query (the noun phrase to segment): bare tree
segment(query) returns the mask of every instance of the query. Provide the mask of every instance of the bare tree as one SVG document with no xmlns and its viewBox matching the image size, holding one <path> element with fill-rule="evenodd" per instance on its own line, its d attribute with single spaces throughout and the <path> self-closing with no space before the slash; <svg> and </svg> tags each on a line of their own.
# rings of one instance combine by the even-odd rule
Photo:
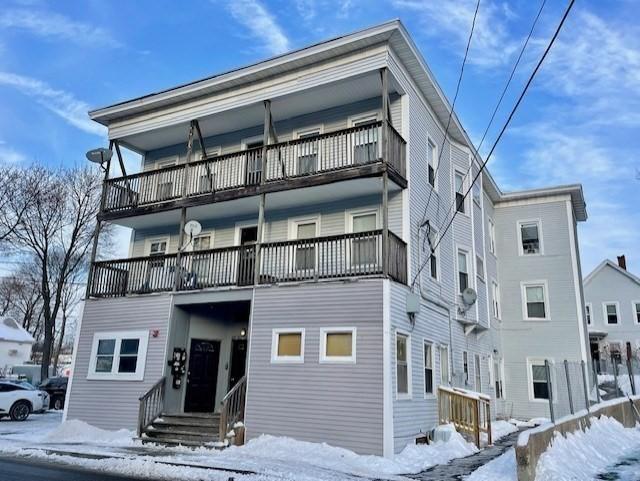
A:
<svg viewBox="0 0 640 481">
<path fill-rule="evenodd" d="M 11 275 L 5 278 L 0 281 L 0 315 L 5 315 L 10 316 L 37 339 L 41 336 L 42 332 L 41 324 L 42 318 L 42 307 L 40 290 L 40 286 L 38 281 L 34 274 L 35 264 L 26 262 Z"/>
<path fill-rule="evenodd" d="M 34 170 L 7 166 L 0 163 L 0 244 L 5 250 L 9 247 L 7 241 L 14 233 L 21 221 L 30 203 L 37 194 L 39 184 L 36 178 L 32 176 Z"/>
<path fill-rule="evenodd" d="M 81 293 L 77 281 L 80 276 L 80 272 L 76 270 L 70 277 L 68 281 L 63 288 L 61 305 L 60 306 L 61 312 L 58 329 L 55 337 L 57 337 L 55 351 L 53 357 L 53 362 L 54 372 L 57 372 L 59 357 L 61 353 L 65 339 L 67 325 L 70 318 L 72 317 L 80 299 Z"/>
<path fill-rule="evenodd" d="M 78 272 L 86 272 L 88 256 L 98 211 L 101 192 L 102 177 L 99 171 L 88 168 L 79 168 L 55 171 L 42 167 L 34 167 L 31 172 L 38 178 L 40 188 L 25 210 L 11 237 L 19 247 L 33 256 L 38 279 L 42 305 L 43 347 L 41 370 L 43 378 L 47 377 L 54 350 L 55 327 L 65 299 L 65 288 L 70 282 L 74 282 L 75 276 Z M 103 239 L 111 234 L 107 228 L 102 231 Z"/>
</svg>

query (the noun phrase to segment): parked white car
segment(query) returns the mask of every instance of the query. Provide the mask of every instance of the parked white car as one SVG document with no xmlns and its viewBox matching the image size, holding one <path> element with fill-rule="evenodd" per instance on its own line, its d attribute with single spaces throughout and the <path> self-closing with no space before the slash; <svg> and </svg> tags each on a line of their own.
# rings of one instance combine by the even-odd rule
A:
<svg viewBox="0 0 640 481">
<path fill-rule="evenodd" d="M 14 421 L 25 421 L 31 412 L 42 412 L 48 409 L 49 397 L 46 392 L 38 390 L 27 382 L 17 381 L 0 380 L 0 418 L 9 416 Z"/>
</svg>

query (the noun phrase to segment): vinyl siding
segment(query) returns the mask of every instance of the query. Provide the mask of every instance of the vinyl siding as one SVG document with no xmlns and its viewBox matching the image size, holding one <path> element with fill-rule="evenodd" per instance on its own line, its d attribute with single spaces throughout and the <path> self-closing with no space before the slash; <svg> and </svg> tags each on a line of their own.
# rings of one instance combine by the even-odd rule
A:
<svg viewBox="0 0 640 481">
<path fill-rule="evenodd" d="M 250 341 L 246 422 L 248 437 L 254 438 L 264 433 L 315 442 L 325 442 L 361 453 L 382 454 L 383 375 L 382 360 L 382 280 L 362 280 L 355 282 L 336 282 L 261 288 L 255 290 Z M 348 326 L 357 328 L 356 364 L 319 364 L 320 327 Z M 300 326 L 305 329 L 304 364 L 271 364 L 272 329 Z"/>
<path fill-rule="evenodd" d="M 73 370 L 73 379 L 69 396 L 67 419 L 78 419 L 103 429 L 124 429 L 135 430 L 138 416 L 138 398 L 163 376 L 165 361 L 165 350 L 169 316 L 171 305 L 171 295 L 155 295 L 151 296 L 111 299 L 93 300 L 85 301 L 75 366 Z M 94 334 L 101 332 L 144 330 L 156 330 L 160 331 L 157 337 L 149 337 L 144 377 L 143 381 L 88 380 L 87 377 Z"/>
</svg>

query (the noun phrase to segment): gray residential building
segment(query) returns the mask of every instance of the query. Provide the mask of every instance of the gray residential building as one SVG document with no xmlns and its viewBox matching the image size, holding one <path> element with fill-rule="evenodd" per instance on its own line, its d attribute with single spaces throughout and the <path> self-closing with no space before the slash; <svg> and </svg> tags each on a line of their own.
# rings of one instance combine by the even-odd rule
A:
<svg viewBox="0 0 640 481">
<path fill-rule="evenodd" d="M 628 359 L 640 360 L 640 278 L 627 270 L 626 259 L 624 255 L 617 257 L 617 264 L 607 259 L 600 264 L 584 279 L 585 305 L 590 343 L 591 356 L 597 369 L 606 369 L 612 357 L 620 362 L 624 362 Z"/>
<path fill-rule="evenodd" d="M 587 219 L 580 185 L 503 193 L 486 169 L 471 185 L 483 162 L 455 115 L 427 65 L 401 22 L 392 21 L 232 71 L 90 112 L 92 119 L 108 127 L 115 163 L 121 147 L 143 154 L 140 172 L 106 178 L 99 220 L 132 228 L 129 259 L 98 259 L 92 264 L 65 414 L 105 428 L 138 428 L 143 438 L 171 442 L 178 432 L 185 443 L 197 444 L 243 423 L 247 440 L 265 433 L 344 447 L 358 452 L 392 456 L 438 424 L 439 386 L 454 386 L 483 393 L 491 399 L 492 415 L 527 418 L 544 414 L 547 393 L 541 359 L 588 360 L 576 223 Z M 210 437 L 191 429 L 200 424 Z"/>
</svg>

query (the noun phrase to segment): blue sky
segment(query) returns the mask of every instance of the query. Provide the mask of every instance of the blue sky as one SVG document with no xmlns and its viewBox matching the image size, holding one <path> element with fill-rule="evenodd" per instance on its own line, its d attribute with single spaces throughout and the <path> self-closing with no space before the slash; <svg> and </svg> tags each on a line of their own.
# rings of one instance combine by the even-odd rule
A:
<svg viewBox="0 0 640 481">
<path fill-rule="evenodd" d="M 106 143 L 106 130 L 88 120 L 86 110 L 207 76 L 393 18 L 403 20 L 446 93 L 452 98 L 475 4 L 474 0 L 447 1 L 425 0 L 271 0 L 195 0 L 188 2 L 103 0 L 73 1 L 3 0 L 0 12 L 0 160 L 15 163 L 43 162 L 53 166 L 83 163 L 85 150 Z M 633 0 L 603 1 L 578 0 L 562 34 L 489 166 L 503 190 L 582 182 L 590 219 L 579 228 L 583 269 L 587 273 L 604 258 L 626 253 L 630 269 L 640 274 L 640 178 L 639 139 L 640 115 L 640 5 Z M 482 0 L 475 34 L 456 109 L 471 136 L 477 143 L 540 4 L 539 0 L 505 2 Z M 501 123 L 562 13 L 565 1 L 548 0 L 525 58 L 482 150 L 491 145 Z"/>
</svg>

